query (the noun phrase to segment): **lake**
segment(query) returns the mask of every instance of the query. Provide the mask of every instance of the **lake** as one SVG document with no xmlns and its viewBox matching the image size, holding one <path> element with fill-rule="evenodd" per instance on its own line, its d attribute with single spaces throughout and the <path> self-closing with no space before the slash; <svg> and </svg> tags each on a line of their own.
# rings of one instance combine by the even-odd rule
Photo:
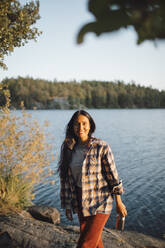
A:
<svg viewBox="0 0 165 248">
<path fill-rule="evenodd" d="M 165 232 L 165 109 L 117 110 L 109 110 L 105 109 L 97 110 L 93 109 L 88 111 L 92 116 L 96 123 L 96 129 L 94 136 L 103 139 L 109 143 L 114 154 L 116 165 L 118 170 L 119 176 L 123 181 L 125 193 L 122 197 L 123 201 L 127 207 L 128 215 L 126 218 L 125 230 L 131 230 L 153 235 L 160 238 Z M 59 156 L 60 147 L 65 135 L 65 127 L 75 110 L 38 110 L 29 112 L 41 123 L 48 119 L 50 125 L 47 130 L 52 134 L 53 138 L 54 152 Z M 36 193 L 35 203 L 56 207 L 61 213 L 61 222 L 64 224 L 70 224 L 77 225 L 78 223 L 76 215 L 72 223 L 70 223 L 65 217 L 64 211 L 60 209 L 59 188 L 59 178 L 56 172 L 54 176 L 56 181 L 56 185 L 44 185 L 39 187 Z M 106 227 L 114 228 L 116 215 L 115 206 L 114 202 L 113 211 L 107 223 Z M 57 159 L 51 166 L 55 169 L 57 168 Z"/>
</svg>

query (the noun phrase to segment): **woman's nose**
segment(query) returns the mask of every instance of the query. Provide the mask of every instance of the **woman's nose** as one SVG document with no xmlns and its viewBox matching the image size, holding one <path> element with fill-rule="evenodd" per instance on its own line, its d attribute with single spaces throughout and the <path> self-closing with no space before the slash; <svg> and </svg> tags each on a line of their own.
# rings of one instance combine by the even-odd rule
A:
<svg viewBox="0 0 165 248">
<path fill-rule="evenodd" d="M 80 131 L 83 129 L 83 125 L 81 123 L 79 127 Z"/>
</svg>

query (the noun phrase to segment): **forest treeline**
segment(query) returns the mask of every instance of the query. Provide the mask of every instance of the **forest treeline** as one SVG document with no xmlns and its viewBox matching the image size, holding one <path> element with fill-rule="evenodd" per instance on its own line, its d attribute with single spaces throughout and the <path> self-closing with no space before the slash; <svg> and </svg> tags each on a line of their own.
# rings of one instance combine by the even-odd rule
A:
<svg viewBox="0 0 165 248">
<path fill-rule="evenodd" d="M 68 82 L 49 81 L 40 79 L 35 79 L 28 77 L 25 78 L 21 77 L 17 78 L 8 78 L 4 79 L 1 83 L 5 88 L 7 84 L 7 86 L 10 91 L 11 95 L 11 106 L 15 108 L 20 108 L 20 103 L 23 101 L 26 109 L 31 109 L 35 108 L 42 109 L 55 109 L 66 108 L 70 109 L 77 108 L 165 108 L 165 90 L 160 91 L 151 87 L 146 87 L 137 85 L 133 82 L 126 85 L 123 81 L 108 82 L 104 81 L 84 81 L 78 82 L 74 81 Z M 1 92 L 0 99 L 0 105 L 3 105 L 5 101 L 4 97 Z"/>
</svg>

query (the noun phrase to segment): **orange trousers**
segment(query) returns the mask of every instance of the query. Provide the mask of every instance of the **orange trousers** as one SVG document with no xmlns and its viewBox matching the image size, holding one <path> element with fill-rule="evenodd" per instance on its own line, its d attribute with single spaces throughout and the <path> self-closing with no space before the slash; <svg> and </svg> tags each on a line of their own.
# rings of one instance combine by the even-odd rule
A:
<svg viewBox="0 0 165 248">
<path fill-rule="evenodd" d="M 78 241 L 77 248 L 104 248 L 104 246 L 102 240 L 102 232 L 105 225 L 110 215 L 108 214 L 97 213 L 96 215 L 84 217 L 82 211 L 82 206 L 81 202 L 82 196 L 81 188 L 78 188 L 77 186 L 77 195 L 79 207 L 78 216 L 80 224 L 80 237 Z"/>
</svg>

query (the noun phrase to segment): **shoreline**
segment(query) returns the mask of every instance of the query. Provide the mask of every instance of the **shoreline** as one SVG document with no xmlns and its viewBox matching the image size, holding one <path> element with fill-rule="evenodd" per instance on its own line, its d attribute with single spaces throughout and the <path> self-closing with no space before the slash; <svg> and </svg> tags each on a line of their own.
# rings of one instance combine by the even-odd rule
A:
<svg viewBox="0 0 165 248">
<path fill-rule="evenodd" d="M 49 207 L 35 206 L 35 212 L 42 213 L 37 209 L 44 210 L 46 215 L 43 217 L 45 221 L 41 220 L 41 216 L 38 215 L 39 219 L 36 219 L 29 214 L 29 212 L 23 211 L 22 213 L 9 216 L 0 216 L 0 247 L 7 248 L 42 248 L 40 247 L 48 248 L 52 248 L 56 247 L 61 248 L 74 248 L 76 244 L 79 237 L 79 227 L 71 225 L 62 225 L 59 220 L 59 215 L 57 210 Z M 109 248 L 110 243 L 112 248 L 145 248 L 149 247 L 156 248 L 165 248 L 165 239 L 159 239 L 149 235 L 132 231 L 125 231 L 123 232 L 108 228 L 104 228 L 103 233 L 103 242 L 105 248 Z M 52 214 L 52 223 L 47 223 L 51 220 L 50 218 Z"/>
</svg>

